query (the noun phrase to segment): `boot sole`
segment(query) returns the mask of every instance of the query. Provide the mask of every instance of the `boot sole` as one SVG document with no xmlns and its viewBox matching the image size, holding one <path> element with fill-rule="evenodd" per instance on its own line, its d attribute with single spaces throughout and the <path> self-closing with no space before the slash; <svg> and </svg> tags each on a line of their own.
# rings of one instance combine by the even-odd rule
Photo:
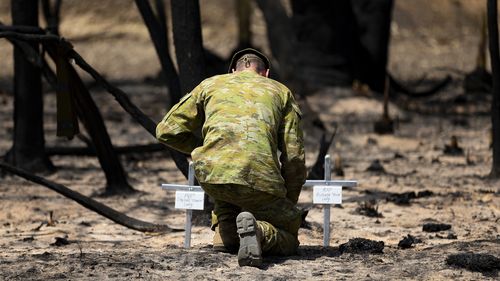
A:
<svg viewBox="0 0 500 281">
<path fill-rule="evenodd" d="M 238 253 L 238 262 L 240 266 L 248 266 L 259 267 L 262 263 L 262 252 L 260 243 L 258 239 L 256 230 L 257 226 L 256 220 L 252 214 L 247 212 L 243 212 L 238 215 L 236 221 L 237 227 L 237 231 L 239 235 L 240 239 L 240 247 Z"/>
</svg>

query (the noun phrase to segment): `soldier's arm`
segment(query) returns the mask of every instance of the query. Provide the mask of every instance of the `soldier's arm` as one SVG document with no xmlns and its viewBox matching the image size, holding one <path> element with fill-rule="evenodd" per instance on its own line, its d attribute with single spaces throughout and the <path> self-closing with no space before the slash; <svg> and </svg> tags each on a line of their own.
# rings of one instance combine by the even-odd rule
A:
<svg viewBox="0 0 500 281">
<path fill-rule="evenodd" d="M 190 93 L 185 96 L 175 105 L 171 109 L 165 116 L 161 122 L 156 126 L 156 138 L 162 143 L 172 148 L 187 154 L 190 154 L 194 149 L 200 145 L 202 141 L 200 137 L 197 135 L 203 123 L 204 116 L 201 108 L 197 103 L 195 96 L 200 90 L 198 86 Z"/>
<path fill-rule="evenodd" d="M 279 134 L 279 148 L 281 152 L 280 160 L 281 164 L 281 174 L 285 181 L 285 185 L 287 190 L 287 198 L 291 200 L 292 202 L 297 203 L 302 187 L 305 181 L 306 175 L 305 159 L 303 139 L 303 133 L 300 124 L 301 113 L 290 92 L 289 94 L 289 98 L 285 107 L 284 117 Z"/>
</svg>

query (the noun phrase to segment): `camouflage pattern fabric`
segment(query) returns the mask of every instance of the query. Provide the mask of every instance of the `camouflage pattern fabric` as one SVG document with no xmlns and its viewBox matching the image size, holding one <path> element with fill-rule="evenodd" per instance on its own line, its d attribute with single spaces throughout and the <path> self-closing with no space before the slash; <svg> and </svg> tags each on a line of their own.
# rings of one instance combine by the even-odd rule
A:
<svg viewBox="0 0 500 281">
<path fill-rule="evenodd" d="M 253 71 L 246 70 L 239 72 L 215 76 L 205 80 L 171 109 L 157 126 L 156 134 L 159 141 L 179 151 L 191 154 L 194 163 L 196 179 L 202 184 L 234 184 L 249 187 L 282 198 L 286 197 L 296 204 L 306 175 L 303 141 L 303 134 L 299 124 L 301 113 L 289 89 L 277 81 L 264 77 Z M 281 154 L 278 161 L 278 150 Z"/>
<path fill-rule="evenodd" d="M 262 233 L 261 242 L 263 254 L 268 255 L 290 255 L 295 254 L 299 245 L 298 236 L 298 232 L 302 219 L 300 210 L 294 206 L 297 205 L 288 199 L 279 197 L 263 192 L 243 186 L 235 185 L 226 185 L 204 184 L 203 188 L 211 197 L 215 199 L 215 205 L 212 216 L 212 228 L 217 230 L 216 234 L 223 244 L 228 252 L 234 252 L 238 250 L 239 242 L 239 238 L 236 229 L 236 217 L 242 211 L 247 211 L 252 213 L 257 220 L 257 224 Z"/>
</svg>

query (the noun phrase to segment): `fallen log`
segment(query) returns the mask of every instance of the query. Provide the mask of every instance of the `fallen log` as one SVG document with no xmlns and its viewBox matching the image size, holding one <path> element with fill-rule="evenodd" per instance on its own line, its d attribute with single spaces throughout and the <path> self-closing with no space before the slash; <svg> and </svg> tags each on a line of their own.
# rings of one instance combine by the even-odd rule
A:
<svg viewBox="0 0 500 281">
<path fill-rule="evenodd" d="M 11 173 L 30 181 L 46 187 L 76 202 L 84 207 L 101 215 L 111 220 L 116 223 L 126 227 L 132 229 L 142 232 L 161 233 L 169 233 L 175 231 L 184 231 L 181 229 L 173 229 L 167 225 L 150 223 L 130 217 L 97 201 L 82 194 L 72 190 L 65 186 L 51 181 L 39 176 L 30 173 L 24 170 L 17 168 L 2 161 L 0 161 L 0 166 L 3 170 Z"/>
<path fill-rule="evenodd" d="M 46 147 L 46 153 L 50 156 L 54 155 L 67 156 L 96 156 L 96 151 L 91 147 L 83 147 Z M 141 153 L 149 153 L 153 152 L 166 151 L 164 145 L 159 143 L 151 143 L 153 144 L 135 145 L 114 147 L 115 152 L 118 154 Z"/>
</svg>

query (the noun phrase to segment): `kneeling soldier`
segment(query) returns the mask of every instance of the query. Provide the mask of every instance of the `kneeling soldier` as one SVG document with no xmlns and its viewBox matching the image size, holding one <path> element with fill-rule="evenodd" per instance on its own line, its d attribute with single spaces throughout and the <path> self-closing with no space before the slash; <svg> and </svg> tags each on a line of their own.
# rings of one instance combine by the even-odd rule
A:
<svg viewBox="0 0 500 281">
<path fill-rule="evenodd" d="M 298 231 L 301 221 L 301 211 L 295 207 L 306 175 L 302 130 L 300 126 L 301 112 L 290 90 L 282 84 L 269 78 L 270 62 L 263 54 L 253 49 L 243 49 L 233 56 L 228 74 L 214 76 L 204 80 L 169 111 L 157 126 L 156 133 L 159 141 L 179 151 L 191 154 L 194 164 L 196 177 L 205 192 L 215 200 L 212 222 L 212 227 L 215 231 L 213 248 L 238 253 L 238 261 L 240 265 L 259 266 L 262 262 L 262 254 L 275 255 L 290 255 L 295 253 L 299 244 Z"/>
</svg>

